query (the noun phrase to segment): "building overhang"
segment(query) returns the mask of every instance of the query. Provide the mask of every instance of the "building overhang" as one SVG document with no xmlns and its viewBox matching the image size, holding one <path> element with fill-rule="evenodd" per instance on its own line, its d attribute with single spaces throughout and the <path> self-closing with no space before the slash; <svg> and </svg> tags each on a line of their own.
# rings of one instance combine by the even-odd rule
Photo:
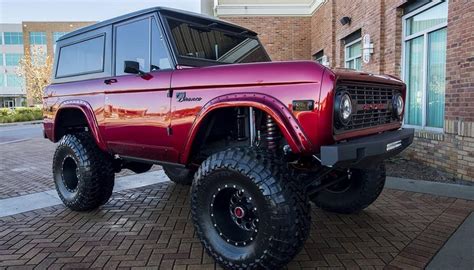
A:
<svg viewBox="0 0 474 270">
<path fill-rule="evenodd" d="M 221 3 L 217 0 L 215 3 L 215 12 L 217 17 L 234 16 L 311 16 L 318 8 L 322 4 L 327 0 L 308 0 L 307 3 L 292 3 L 294 4 L 280 3 L 281 1 L 262 1 L 256 4 L 252 3 L 247 4 L 245 1 L 235 1 L 235 4 L 231 3 L 234 1 L 225 1 L 225 3 Z"/>
</svg>

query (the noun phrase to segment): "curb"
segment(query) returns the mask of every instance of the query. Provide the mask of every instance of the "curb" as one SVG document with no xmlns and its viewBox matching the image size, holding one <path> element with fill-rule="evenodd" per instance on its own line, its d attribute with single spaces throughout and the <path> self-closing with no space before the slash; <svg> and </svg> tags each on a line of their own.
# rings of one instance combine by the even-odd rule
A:
<svg viewBox="0 0 474 270">
<path fill-rule="evenodd" d="M 2 123 L 1 122 L 0 127 L 19 126 L 24 125 L 29 125 L 42 124 L 43 122 L 43 120 L 37 120 L 33 121 L 20 122 L 8 123 Z"/>
<path fill-rule="evenodd" d="M 62 202 L 54 189 L 44 191 L 0 200 L 0 218 L 40 209 L 57 205 L 62 204 Z M 159 170 L 141 174 L 137 174 L 120 177 L 116 179 L 113 192 L 115 192 L 147 186 L 164 182 L 169 181 L 163 170 Z"/>
<path fill-rule="evenodd" d="M 394 177 L 388 176 L 385 187 L 391 189 L 395 189 L 399 190 L 415 192 L 455 198 L 469 200 L 474 200 L 474 186 L 455 184 L 417 180 Z"/>
</svg>

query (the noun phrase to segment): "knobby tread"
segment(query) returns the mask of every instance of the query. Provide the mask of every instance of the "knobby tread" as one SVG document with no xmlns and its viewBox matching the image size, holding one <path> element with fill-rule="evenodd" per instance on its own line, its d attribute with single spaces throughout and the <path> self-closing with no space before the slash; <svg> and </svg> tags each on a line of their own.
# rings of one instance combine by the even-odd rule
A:
<svg viewBox="0 0 474 270">
<path fill-rule="evenodd" d="M 267 152 L 251 148 L 232 148 L 212 155 L 204 161 L 195 175 L 192 188 L 191 210 L 197 234 L 209 255 L 226 269 L 278 269 L 289 263 L 301 249 L 309 234 L 310 228 L 310 207 L 307 197 L 299 186 L 287 177 L 287 171 L 277 159 Z M 200 225 L 198 212 L 202 210 L 198 206 L 198 195 L 202 186 L 210 174 L 222 170 L 228 170 L 239 173 L 250 179 L 258 188 L 271 208 L 271 232 L 268 232 L 270 236 L 266 241 L 268 241 L 267 248 L 260 253 L 259 257 L 252 258 L 251 263 L 241 263 L 237 261 L 230 261 L 223 257 L 216 248 L 210 245 Z"/>
<path fill-rule="evenodd" d="M 359 185 L 358 188 L 350 189 L 343 193 L 333 194 L 328 194 L 328 191 L 322 191 L 311 199 L 317 206 L 326 211 L 327 211 L 345 214 L 349 214 L 358 212 L 366 208 L 378 198 L 384 187 L 386 178 L 385 167 L 383 163 L 376 168 L 367 170 L 360 170 L 354 181 L 358 181 Z"/>
<path fill-rule="evenodd" d="M 79 181 L 76 195 L 70 200 L 66 199 L 56 183 L 56 189 L 63 203 L 69 208 L 76 211 L 86 211 L 94 209 L 106 203 L 110 198 L 112 194 L 114 185 L 114 172 L 112 164 L 112 157 L 98 148 L 90 134 L 85 132 L 80 133 L 66 134 L 59 142 L 54 155 L 53 164 L 53 174 L 56 179 L 56 174 L 62 170 L 62 160 L 58 160 L 61 151 L 70 151 L 74 157 L 78 159 L 79 175 L 78 174 Z"/>
</svg>

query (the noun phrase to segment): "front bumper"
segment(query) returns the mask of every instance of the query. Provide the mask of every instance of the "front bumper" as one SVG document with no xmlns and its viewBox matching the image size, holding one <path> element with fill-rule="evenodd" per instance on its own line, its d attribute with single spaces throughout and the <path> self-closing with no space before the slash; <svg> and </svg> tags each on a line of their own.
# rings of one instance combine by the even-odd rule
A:
<svg viewBox="0 0 474 270">
<path fill-rule="evenodd" d="M 389 131 L 375 135 L 364 137 L 333 145 L 325 146 L 321 146 L 321 165 L 332 167 L 357 168 L 363 168 L 370 167 L 383 160 L 398 154 L 411 144 L 413 141 L 414 133 L 414 129 L 400 129 L 395 131 Z"/>
</svg>

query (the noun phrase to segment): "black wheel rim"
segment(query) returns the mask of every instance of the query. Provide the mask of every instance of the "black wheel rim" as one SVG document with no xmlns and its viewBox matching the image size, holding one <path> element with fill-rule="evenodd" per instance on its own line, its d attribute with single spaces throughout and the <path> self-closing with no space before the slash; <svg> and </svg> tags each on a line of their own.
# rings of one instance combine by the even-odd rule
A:
<svg viewBox="0 0 474 270">
<path fill-rule="evenodd" d="M 76 162 L 74 158 L 70 156 L 66 156 L 66 157 L 63 162 L 62 167 L 62 180 L 65 187 L 69 192 L 75 192 L 77 188 L 79 180 L 78 177 L 78 170 L 79 170 Z"/>
<path fill-rule="evenodd" d="M 212 196 L 210 207 L 210 212 L 211 220 L 220 237 L 224 239 L 228 243 L 237 246 L 246 246 L 253 242 L 256 238 L 258 231 L 259 220 L 258 209 L 252 196 L 248 191 L 237 185 L 226 185 L 217 188 Z"/>
</svg>

